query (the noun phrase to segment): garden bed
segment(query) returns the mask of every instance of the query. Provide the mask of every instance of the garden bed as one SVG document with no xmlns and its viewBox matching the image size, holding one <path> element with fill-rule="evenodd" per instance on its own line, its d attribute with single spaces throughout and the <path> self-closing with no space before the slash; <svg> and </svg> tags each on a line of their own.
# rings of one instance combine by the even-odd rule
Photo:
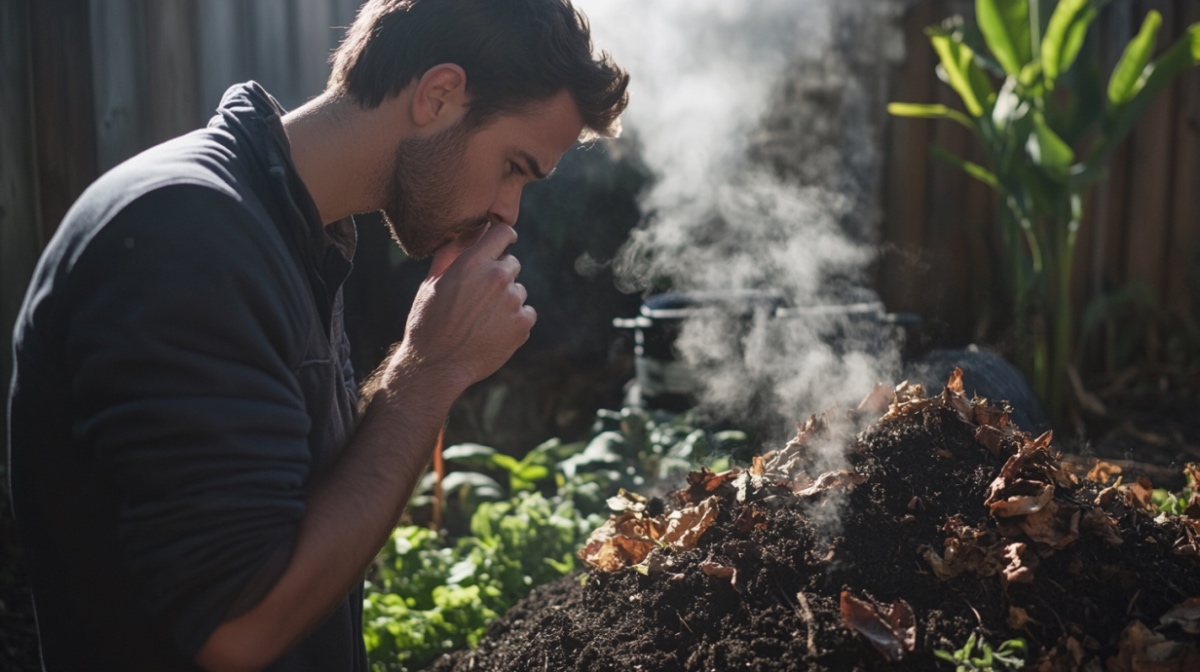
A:
<svg viewBox="0 0 1200 672">
<path fill-rule="evenodd" d="M 544 585 L 490 626 L 479 647 L 443 657 L 429 669 L 439 672 L 466 670 L 936 670 L 939 650 L 951 657 L 971 640 L 975 657 L 1020 638 L 1028 650 L 1010 645 L 1003 650 L 1035 670 L 1197 670 L 1200 609 L 1190 599 L 1200 597 L 1200 567 L 1196 547 L 1200 501 L 1170 499 L 1143 480 L 1126 481 L 1102 464 L 1085 477 L 1058 459 L 1047 436 L 1033 438 L 1014 429 L 1000 408 L 963 396 L 958 378 L 930 400 L 911 388 L 890 399 L 875 397 L 874 409 L 805 423 L 794 441 L 745 470 L 692 475 L 687 488 L 661 501 L 631 495 L 615 498 L 624 511 L 614 516 L 581 554 L 592 570 Z M 832 426 L 885 415 L 847 438 L 844 464 L 831 464 L 824 448 L 840 440 Z"/>
</svg>

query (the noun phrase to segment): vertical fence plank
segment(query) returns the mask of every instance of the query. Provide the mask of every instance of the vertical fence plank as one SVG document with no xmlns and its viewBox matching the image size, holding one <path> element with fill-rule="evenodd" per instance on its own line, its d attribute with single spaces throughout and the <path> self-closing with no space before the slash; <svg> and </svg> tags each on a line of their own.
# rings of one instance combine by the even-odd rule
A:
<svg viewBox="0 0 1200 672">
<path fill-rule="evenodd" d="M 29 21 L 27 0 L 0 3 L 0 119 L 5 120 L 0 126 L 0 378 L 6 386 L 11 376 L 11 338 L 13 325 L 43 242 L 40 232 L 34 158 L 34 122 L 30 101 Z M 6 414 L 0 414 L 0 432 L 6 432 Z"/>
<path fill-rule="evenodd" d="M 968 247 L 965 222 L 967 177 L 962 171 L 946 162 L 932 157 L 927 148 L 925 154 L 930 165 L 923 269 L 928 269 L 921 277 L 924 301 L 923 312 L 947 330 L 941 336 L 955 342 L 964 342 L 970 335 L 969 322 L 976 316 L 975 312 L 962 310 L 969 305 L 969 281 L 971 273 L 967 260 Z M 964 156 L 967 146 L 967 130 L 947 120 L 934 121 L 933 144 L 953 156 Z M 947 85 L 935 88 L 934 102 L 965 112 L 960 98 Z"/>
<path fill-rule="evenodd" d="M 332 9 L 330 0 L 299 0 L 292 9 L 296 14 L 296 31 L 297 45 L 296 64 L 297 78 L 296 87 L 303 100 L 311 99 L 322 91 L 329 72 L 328 60 L 334 41 L 334 31 L 331 23 Z"/>
<path fill-rule="evenodd" d="M 39 0 L 29 3 L 33 92 L 37 166 L 41 221 L 46 237 L 55 230 L 74 201 L 97 176 L 97 158 L 91 54 L 89 3 L 85 0 Z"/>
<path fill-rule="evenodd" d="M 146 146 L 143 113 L 146 107 L 144 98 L 145 54 L 143 38 L 143 0 L 91 0 L 91 24 L 98 166 L 102 173 Z"/>
<path fill-rule="evenodd" d="M 1200 233 L 1200 69 L 1194 68 L 1182 76 L 1176 85 L 1177 101 L 1173 144 L 1176 148 L 1173 182 L 1173 197 L 1171 212 L 1168 274 L 1165 305 L 1178 315 L 1190 315 L 1194 318 L 1200 317 L 1196 313 L 1200 308 Z M 1200 4 L 1194 0 L 1179 0 L 1180 30 L 1200 21 Z"/>
<path fill-rule="evenodd" d="M 285 108 L 293 108 L 304 100 L 297 90 L 292 64 L 294 56 L 292 35 L 295 17 L 292 11 L 292 4 L 286 0 L 257 0 L 251 4 L 252 50 L 253 77 L 275 96 Z"/>
<path fill-rule="evenodd" d="M 1173 127 L 1174 91 L 1168 89 L 1153 102 L 1137 126 L 1132 139 L 1130 207 L 1125 225 L 1125 242 L 1128 252 L 1126 271 L 1128 280 L 1144 283 L 1153 289 L 1161 301 L 1165 287 L 1165 265 L 1170 197 L 1170 168 L 1174 152 L 1171 139 Z M 1162 35 L 1169 36 L 1174 33 L 1175 19 L 1172 3 L 1168 0 L 1147 0 L 1142 6 L 1136 18 L 1138 23 L 1151 8 L 1163 13 Z"/>
<path fill-rule="evenodd" d="M 892 311 L 914 311 L 921 307 L 918 285 L 914 280 L 923 243 L 926 211 L 928 149 L 934 122 L 891 117 L 886 129 L 886 155 L 884 200 L 883 237 L 888 249 L 880 264 L 880 296 Z M 924 0 L 908 9 L 903 19 L 906 57 L 896 71 L 889 100 L 900 102 L 925 102 L 931 100 L 934 84 L 932 77 L 933 59 L 932 49 L 923 33 L 924 28 L 936 20 L 934 0 Z"/>
<path fill-rule="evenodd" d="M 249 63 L 249 51 L 251 38 L 248 31 L 246 6 L 242 0 L 203 0 L 198 7 L 198 36 L 200 92 L 198 103 L 202 120 L 212 115 L 226 90 L 233 85 L 251 78 Z"/>
<path fill-rule="evenodd" d="M 148 103 L 146 118 L 149 144 L 155 144 L 200 126 L 199 97 L 198 48 L 196 30 L 197 14 L 194 0 L 153 0 L 146 4 L 146 96 Z"/>
</svg>

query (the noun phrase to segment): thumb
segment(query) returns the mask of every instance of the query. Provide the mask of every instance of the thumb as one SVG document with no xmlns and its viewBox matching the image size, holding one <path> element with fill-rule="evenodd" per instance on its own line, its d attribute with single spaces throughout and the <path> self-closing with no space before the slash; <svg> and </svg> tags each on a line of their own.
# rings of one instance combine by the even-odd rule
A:
<svg viewBox="0 0 1200 672">
<path fill-rule="evenodd" d="M 460 247 L 452 243 L 453 244 L 444 245 L 435 251 L 432 258 L 432 263 L 426 279 L 435 279 L 444 274 L 462 252 Z"/>
<path fill-rule="evenodd" d="M 439 248 L 434 252 L 431 267 L 427 279 L 435 279 L 443 275 L 461 254 L 476 244 L 491 227 L 490 225 L 481 227 L 477 230 L 455 239 Z"/>
</svg>

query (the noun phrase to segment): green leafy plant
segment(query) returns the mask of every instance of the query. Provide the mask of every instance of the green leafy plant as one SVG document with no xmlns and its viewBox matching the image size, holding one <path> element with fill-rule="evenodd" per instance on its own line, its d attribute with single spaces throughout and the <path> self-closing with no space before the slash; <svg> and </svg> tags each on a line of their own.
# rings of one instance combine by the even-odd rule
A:
<svg viewBox="0 0 1200 672">
<path fill-rule="evenodd" d="M 1074 336 L 1070 302 L 1072 266 L 1086 190 L 1106 175 L 1109 156 L 1159 94 L 1184 70 L 1200 62 L 1200 24 L 1191 25 L 1177 43 L 1153 60 L 1162 19 L 1158 12 L 1150 11 L 1136 36 L 1127 44 L 1105 87 L 1094 47 L 1087 53 L 1089 31 L 1107 0 L 976 0 L 976 27 L 956 20 L 926 30 L 940 61 L 936 74 L 960 96 L 966 113 L 942 105 L 891 103 L 888 112 L 902 117 L 948 119 L 966 127 L 980 140 L 988 166 L 974 163 L 935 147 L 933 153 L 994 189 L 1000 195 L 1002 224 L 1014 303 L 1015 326 L 1020 337 L 1029 337 L 1018 357 L 1054 418 L 1061 420 L 1068 368 Z"/>
<path fill-rule="evenodd" d="M 1000 672 L 1006 670 L 1020 670 L 1025 666 L 1024 656 L 1027 650 L 1027 645 L 1023 639 L 1014 639 L 1003 642 L 998 648 L 994 649 L 975 633 L 972 633 L 963 647 L 954 651 L 934 650 L 937 658 L 955 665 L 956 672 Z"/>
<path fill-rule="evenodd" d="M 732 455 L 749 447 L 747 435 L 735 430 L 715 432 L 696 426 L 696 417 L 628 408 L 619 411 L 599 410 L 589 439 L 568 444 L 553 438 L 517 459 L 480 444 L 459 444 L 445 449 L 443 459 L 458 468 L 447 473 L 442 484 L 448 507 L 447 526 L 467 532 L 451 543 L 444 532 L 411 525 L 398 527 L 372 567 L 364 601 L 364 638 L 373 669 L 379 672 L 399 672 L 424 667 L 443 652 L 478 644 L 490 623 L 536 587 L 576 569 L 575 552 L 608 512 L 607 499 L 623 488 L 644 489 L 650 480 L 677 479 L 699 463 L 724 470 Z M 428 474 L 409 506 L 428 506 L 434 477 Z M 506 487 L 492 475 L 508 475 Z M 465 515 L 467 524 L 452 519 Z"/>
<path fill-rule="evenodd" d="M 1175 492 L 1160 488 L 1152 490 L 1151 500 L 1156 509 L 1160 512 L 1178 516 L 1184 514 L 1196 493 L 1200 490 L 1200 483 L 1197 483 L 1197 478 L 1200 473 L 1196 469 L 1195 465 L 1189 464 L 1185 471 L 1186 485 L 1181 491 Z"/>
</svg>

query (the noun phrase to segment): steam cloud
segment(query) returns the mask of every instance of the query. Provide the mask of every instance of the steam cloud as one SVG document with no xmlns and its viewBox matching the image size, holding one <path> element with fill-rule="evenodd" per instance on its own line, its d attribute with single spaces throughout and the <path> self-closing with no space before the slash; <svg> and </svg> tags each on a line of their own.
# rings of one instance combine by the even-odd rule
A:
<svg viewBox="0 0 1200 672">
<path fill-rule="evenodd" d="M 878 216 L 875 204 L 879 165 L 875 125 L 882 112 L 886 66 L 902 56 L 903 42 L 893 22 L 902 0 L 763 0 L 753 3 L 706 0 L 576 0 L 592 22 L 594 42 L 632 73 L 631 103 L 623 121 L 658 180 L 642 204 L 647 217 L 615 261 L 617 274 L 626 291 L 644 291 L 666 278 L 676 290 L 777 289 L 797 307 L 856 302 L 874 298 L 866 289 Z M 761 313 L 750 320 L 732 315 L 714 315 L 688 321 L 677 344 L 681 356 L 697 371 L 702 405 L 730 416 L 775 423 L 780 439 L 793 430 L 792 422 L 830 407 L 857 402 L 879 380 L 892 380 L 899 368 L 898 344 L 874 328 L 866 330 L 828 319 L 779 319 Z"/>
</svg>

